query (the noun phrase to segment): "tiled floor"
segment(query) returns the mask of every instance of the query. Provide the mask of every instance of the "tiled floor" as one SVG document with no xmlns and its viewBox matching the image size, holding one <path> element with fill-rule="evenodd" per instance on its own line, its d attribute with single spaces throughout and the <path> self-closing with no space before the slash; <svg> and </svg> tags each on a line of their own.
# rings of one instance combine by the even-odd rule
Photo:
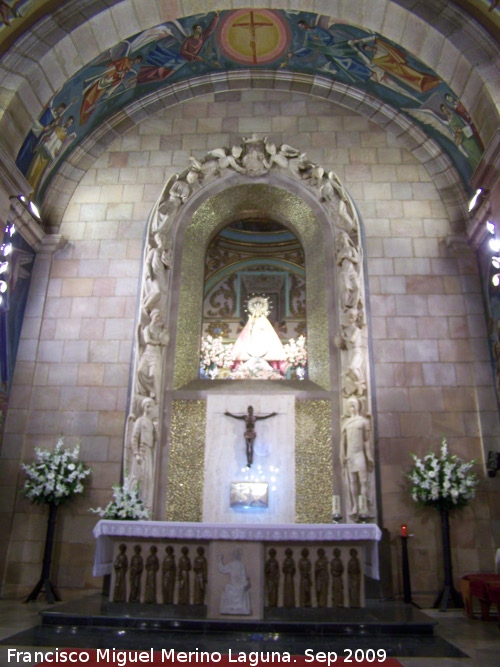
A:
<svg viewBox="0 0 500 667">
<path fill-rule="evenodd" d="M 500 630 L 496 621 L 483 622 L 478 619 L 470 620 L 465 617 L 463 611 L 450 610 L 443 613 L 438 611 L 428 610 L 424 612 L 437 621 L 435 634 L 460 649 L 469 657 L 439 657 L 435 656 L 419 657 L 400 657 L 397 651 L 399 638 L 379 637 L 373 639 L 374 647 L 383 646 L 385 641 L 388 649 L 392 646 L 393 653 L 405 667 L 432 667 L 438 664 L 442 667 L 498 667 L 500 663 Z M 42 601 L 26 604 L 22 601 L 0 600 L 0 641 L 39 625 L 39 612 L 47 607 L 47 603 Z M 222 650 L 233 643 L 235 650 L 264 650 L 262 645 L 267 640 L 261 635 L 247 635 L 243 638 L 242 633 L 225 633 L 216 638 L 212 635 L 200 639 L 189 636 L 170 633 L 169 638 L 162 634 L 163 641 L 169 641 L 175 650 L 191 649 L 193 643 L 210 645 L 211 650 Z M 78 646 L 88 649 L 89 636 L 100 645 L 112 647 L 121 631 L 117 630 L 108 634 L 96 628 L 79 628 L 72 626 L 61 632 L 61 646 Z M 283 643 L 273 647 L 300 654 L 306 646 L 318 651 L 329 649 L 333 642 L 343 642 L 342 638 L 336 639 L 326 636 L 306 636 L 301 639 L 297 637 L 277 639 Z M 0 667 L 19 663 L 8 662 L 7 653 L 9 646 L 25 651 L 29 650 L 29 646 L 16 644 L 15 637 L 12 643 L 0 646 Z M 419 646 L 425 642 L 416 636 L 410 639 L 413 655 L 419 656 Z M 359 640 L 359 645 L 368 648 L 371 640 L 368 636 Z M 45 629 L 37 634 L 33 631 L 33 636 L 43 640 Z M 356 646 L 356 639 L 350 638 L 345 641 L 350 646 Z M 52 634 L 60 631 L 57 626 L 51 629 Z M 43 645 L 37 640 L 36 649 L 40 650 Z M 436 645 L 441 642 L 440 648 L 445 644 L 438 638 Z M 148 641 L 148 635 L 144 635 L 144 641 Z M 424 649 L 428 652 L 429 642 Z M 25 634 L 25 638 L 31 635 Z"/>
</svg>

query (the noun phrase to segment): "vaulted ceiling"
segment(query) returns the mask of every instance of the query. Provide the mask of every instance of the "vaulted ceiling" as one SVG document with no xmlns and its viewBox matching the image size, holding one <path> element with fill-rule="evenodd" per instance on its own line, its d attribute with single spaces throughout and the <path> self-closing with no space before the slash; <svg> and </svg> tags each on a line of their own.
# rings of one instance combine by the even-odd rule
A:
<svg viewBox="0 0 500 667">
<path fill-rule="evenodd" d="M 91 164 L 110 143 L 149 114 L 197 96 L 232 89 L 257 87 L 304 92 L 359 112 L 394 134 L 415 154 L 433 176 L 453 220 L 463 219 L 472 173 L 499 126 L 500 89 L 498 36 L 500 32 L 500 5 L 486 0 L 334 0 L 263 2 L 248 10 L 238 2 L 198 2 L 194 0 L 106 0 L 28 1 L 9 4 L 17 10 L 2 9 L 0 13 L 0 143 L 25 176 L 50 221 L 57 224 L 76 184 Z"/>
</svg>

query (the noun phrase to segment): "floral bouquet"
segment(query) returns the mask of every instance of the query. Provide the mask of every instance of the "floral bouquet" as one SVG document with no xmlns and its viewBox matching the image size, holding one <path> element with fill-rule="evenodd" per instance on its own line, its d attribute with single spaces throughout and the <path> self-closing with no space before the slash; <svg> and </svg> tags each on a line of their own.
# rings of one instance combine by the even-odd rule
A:
<svg viewBox="0 0 500 667">
<path fill-rule="evenodd" d="M 148 511 L 144 506 L 143 502 L 139 496 L 139 492 L 138 483 L 132 484 L 130 478 L 126 475 L 122 487 L 119 484 L 113 485 L 113 498 L 104 509 L 100 507 L 88 511 L 100 515 L 102 519 L 113 520 L 139 520 L 144 519 L 148 520 L 150 516 Z"/>
<path fill-rule="evenodd" d="M 466 462 L 454 455 L 449 455 L 446 439 L 443 435 L 441 446 L 441 454 L 438 458 L 432 451 L 422 459 L 413 454 L 414 468 L 406 475 L 412 484 L 411 493 L 412 499 L 419 504 L 433 507 L 440 510 L 449 510 L 466 506 L 475 496 L 476 487 L 479 481 L 476 474 L 472 471 L 475 461 Z"/>
<path fill-rule="evenodd" d="M 291 339 L 284 347 L 286 359 L 291 366 L 295 369 L 306 366 L 307 362 L 307 354 L 306 339 L 304 335 L 300 335 L 297 340 Z"/>
<path fill-rule="evenodd" d="M 21 463 L 21 467 L 27 475 L 23 489 L 24 495 L 32 502 L 58 505 L 66 502 L 74 496 L 84 491 L 84 480 L 91 473 L 91 469 L 87 467 L 79 460 L 79 445 L 77 444 L 73 450 L 63 449 L 63 438 L 61 437 L 58 441 L 54 450 L 35 448 L 36 461 L 30 464 Z"/>
<path fill-rule="evenodd" d="M 222 337 L 213 337 L 209 335 L 201 339 L 200 362 L 201 372 L 213 379 L 218 375 L 221 369 L 230 369 L 234 362 L 232 351 L 233 346 L 230 344 L 224 344 Z"/>
</svg>

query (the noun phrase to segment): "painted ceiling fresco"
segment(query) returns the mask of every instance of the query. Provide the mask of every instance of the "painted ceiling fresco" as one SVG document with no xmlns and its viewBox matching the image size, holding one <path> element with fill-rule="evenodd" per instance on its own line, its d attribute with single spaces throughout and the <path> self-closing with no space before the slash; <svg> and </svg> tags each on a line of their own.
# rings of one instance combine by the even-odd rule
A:
<svg viewBox="0 0 500 667">
<path fill-rule="evenodd" d="M 400 46 L 376 33 L 312 13 L 275 10 L 240 9 L 222 12 L 211 12 L 164 23 L 134 36 L 102 54 L 70 79 L 45 108 L 25 140 L 17 158 L 17 164 L 32 186 L 39 201 L 62 159 L 86 136 L 107 118 L 132 102 L 169 84 L 215 72 L 254 68 L 284 70 L 322 76 L 356 87 L 405 113 L 418 124 L 447 152 L 466 185 L 483 152 L 480 137 L 465 108 L 446 83 L 430 69 Z"/>
</svg>

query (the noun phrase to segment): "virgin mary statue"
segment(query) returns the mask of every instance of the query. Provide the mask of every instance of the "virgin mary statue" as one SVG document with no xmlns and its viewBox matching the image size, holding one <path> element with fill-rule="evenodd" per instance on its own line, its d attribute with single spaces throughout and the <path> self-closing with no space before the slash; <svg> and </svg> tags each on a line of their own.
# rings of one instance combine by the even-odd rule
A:
<svg viewBox="0 0 500 667">
<path fill-rule="evenodd" d="M 249 315 L 248 320 L 233 346 L 232 354 L 236 362 L 281 362 L 286 359 L 284 347 L 279 337 L 268 318 L 270 310 L 268 297 L 262 296 L 254 296 L 248 302 L 247 307 Z"/>
</svg>

